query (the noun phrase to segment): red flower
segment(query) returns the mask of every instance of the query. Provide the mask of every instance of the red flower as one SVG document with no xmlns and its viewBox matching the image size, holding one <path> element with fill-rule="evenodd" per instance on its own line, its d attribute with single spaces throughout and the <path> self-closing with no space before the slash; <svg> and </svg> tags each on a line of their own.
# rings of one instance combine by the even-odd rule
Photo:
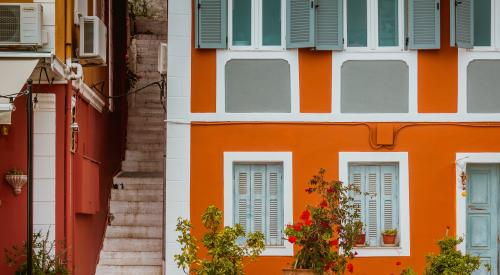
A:
<svg viewBox="0 0 500 275">
<path fill-rule="evenodd" d="M 308 219 L 310 220 L 306 220 L 305 223 L 305 225 L 310 226 L 312 224 L 312 220 Z"/>
<path fill-rule="evenodd" d="M 403 263 L 401 261 L 397 261 L 396 264 L 398 266 L 399 266 Z"/>
<path fill-rule="evenodd" d="M 320 203 L 320 207 L 322 208 L 326 208 L 328 205 L 327 201 L 325 200 L 324 200 Z"/>
<path fill-rule="evenodd" d="M 332 239 L 334 240 L 330 240 L 329 243 L 330 246 L 337 246 L 339 243 L 338 239 Z"/>
<path fill-rule="evenodd" d="M 296 243 L 297 239 L 295 236 L 289 236 L 288 239 L 289 242 L 293 244 Z"/>
<path fill-rule="evenodd" d="M 303 224 L 300 222 L 298 223 L 293 225 L 293 229 L 296 231 L 300 232 L 302 229 Z"/>
<path fill-rule="evenodd" d="M 300 216 L 300 220 L 301 219 L 305 221 L 310 219 L 310 214 L 309 210 L 306 209 L 305 212 L 304 210 Z"/>
<path fill-rule="evenodd" d="M 328 193 L 333 193 L 334 191 L 335 190 L 331 187 L 330 186 L 327 190 Z"/>
<path fill-rule="evenodd" d="M 348 272 L 353 273 L 354 267 L 352 263 L 348 263 L 347 266 L 347 268 Z"/>
</svg>

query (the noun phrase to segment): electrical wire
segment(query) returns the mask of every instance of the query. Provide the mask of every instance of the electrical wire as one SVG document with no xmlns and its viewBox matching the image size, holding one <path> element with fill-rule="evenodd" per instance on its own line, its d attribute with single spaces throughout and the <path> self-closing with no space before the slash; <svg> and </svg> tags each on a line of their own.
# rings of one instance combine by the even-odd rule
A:
<svg viewBox="0 0 500 275">
<path fill-rule="evenodd" d="M 128 92 L 123 94 L 111 96 L 104 96 L 109 99 L 118 98 L 124 97 L 132 94 L 137 93 L 146 89 L 152 86 L 153 86 L 157 85 L 161 92 L 163 90 L 165 86 L 165 80 L 159 80 L 161 81 L 156 81 L 148 84 L 142 87 Z"/>
</svg>

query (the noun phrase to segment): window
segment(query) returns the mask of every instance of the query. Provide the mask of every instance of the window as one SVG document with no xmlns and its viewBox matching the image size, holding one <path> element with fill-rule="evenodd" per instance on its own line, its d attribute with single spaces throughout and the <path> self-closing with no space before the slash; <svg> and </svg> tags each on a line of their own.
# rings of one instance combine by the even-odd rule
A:
<svg viewBox="0 0 500 275">
<path fill-rule="evenodd" d="M 339 157 L 339 177 L 342 182 L 356 185 L 363 191 L 354 195 L 355 202 L 361 211 L 361 219 L 365 226 L 366 239 L 365 247 L 355 247 L 358 257 L 410 256 L 410 222 L 408 152 L 340 152 Z M 386 229 L 398 228 L 397 245 L 391 247 L 383 245 L 381 233 Z"/>
<path fill-rule="evenodd" d="M 229 8 L 231 12 L 230 31 L 231 44 L 232 48 L 252 48 L 254 49 L 278 47 L 282 47 L 282 0 L 231 0 Z"/>
<path fill-rule="evenodd" d="M 398 212 L 398 185 L 397 164 L 385 164 L 349 164 L 349 182 L 357 187 L 361 192 L 353 193 L 355 206 L 360 210 L 366 236 L 366 246 L 371 247 L 377 247 L 384 246 L 380 236 L 384 230 L 393 229 L 399 229 Z"/>
<path fill-rule="evenodd" d="M 400 39 L 403 30 L 400 26 L 402 21 L 402 13 L 400 10 L 401 0 L 346 0 L 346 8 L 347 12 L 346 19 L 347 29 L 346 33 L 347 39 L 347 47 L 354 48 L 368 48 L 373 49 L 385 47 L 401 47 L 403 43 Z M 375 25 L 375 29 L 370 27 Z"/>
<path fill-rule="evenodd" d="M 292 206 L 293 202 L 292 189 L 292 152 L 224 152 L 224 225 L 232 226 L 238 223 L 245 228 L 246 232 L 261 231 L 265 236 L 265 242 L 266 246 L 262 254 L 264 256 L 293 256 L 293 245 L 283 241 L 283 233 L 284 225 L 293 223 L 293 213 Z"/>
<path fill-rule="evenodd" d="M 236 163 L 234 166 L 234 212 L 234 224 L 240 224 L 244 228 L 246 232 L 260 232 L 264 233 L 266 246 L 283 246 L 283 230 L 284 226 L 283 219 L 283 165 L 279 163 Z"/>
<path fill-rule="evenodd" d="M 227 62 L 225 66 L 225 111 L 229 113 L 253 113 L 257 112 L 266 113 L 289 113 L 291 110 L 291 94 L 290 65 L 286 60 L 278 59 L 232 59 Z"/>
<path fill-rule="evenodd" d="M 475 60 L 470 62 L 467 68 L 467 113 L 500 113 L 500 105 L 497 103 L 500 102 L 500 94 L 497 89 L 500 85 L 500 80 L 497 73 L 500 71 L 500 60 Z"/>
<path fill-rule="evenodd" d="M 474 17 L 473 15 L 474 21 L 474 46 L 491 46 L 491 0 L 473 0 L 474 6 Z"/>
<path fill-rule="evenodd" d="M 492 0 L 463 0 L 461 1 L 457 1 L 456 4 L 451 6 L 451 45 L 463 48 L 484 47 L 489 47 L 493 46 L 492 29 L 493 22 L 492 17 Z"/>
</svg>

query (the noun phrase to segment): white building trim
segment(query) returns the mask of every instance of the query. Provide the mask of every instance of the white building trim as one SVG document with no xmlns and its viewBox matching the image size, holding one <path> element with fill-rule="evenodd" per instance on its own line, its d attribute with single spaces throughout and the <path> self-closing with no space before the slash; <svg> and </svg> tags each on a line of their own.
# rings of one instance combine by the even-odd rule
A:
<svg viewBox="0 0 500 275">
<path fill-rule="evenodd" d="M 458 246 L 459 250 L 465 253 L 466 251 L 466 241 L 467 225 L 466 221 L 467 217 L 467 197 L 462 195 L 462 181 L 461 176 L 462 172 L 466 172 L 467 164 L 472 163 L 500 164 L 500 153 L 457 153 L 456 156 L 456 223 L 456 233 L 458 237 L 463 237 L 464 241 Z"/>
<path fill-rule="evenodd" d="M 399 247 L 393 247 L 354 248 L 358 253 L 358 257 L 363 257 L 410 256 L 410 214 L 409 191 L 409 177 L 408 156 L 408 152 L 339 152 L 339 180 L 345 183 L 349 183 L 349 163 L 383 163 L 385 162 L 398 163 L 399 171 L 399 232 L 400 242 Z"/>
<path fill-rule="evenodd" d="M 300 114 L 300 100 L 299 77 L 299 71 L 298 52 L 297 50 L 277 51 L 244 51 L 222 50 L 217 50 L 216 67 L 216 114 L 223 115 L 236 115 L 239 117 L 252 117 L 257 113 L 240 113 L 234 114 L 225 112 L 225 68 L 228 61 L 235 59 L 281 59 L 287 61 L 290 67 L 291 106 L 291 114 Z"/>
<path fill-rule="evenodd" d="M 279 162 L 283 164 L 283 202 L 284 224 L 293 224 L 293 188 L 292 165 L 292 152 L 224 152 L 224 226 L 233 226 L 233 206 L 234 200 L 233 165 L 237 162 L 258 162 L 262 163 L 271 162 Z M 283 247 L 266 247 L 261 255 L 264 256 L 293 256 L 293 245 L 290 243 L 285 241 Z"/>
<path fill-rule="evenodd" d="M 77 90 L 88 103 L 100 113 L 102 113 L 104 109 L 106 102 L 103 96 L 97 92 L 95 91 L 86 84 L 85 83 L 81 83 L 81 85 L 77 85 L 81 81 L 72 81 L 73 89 Z"/>
</svg>

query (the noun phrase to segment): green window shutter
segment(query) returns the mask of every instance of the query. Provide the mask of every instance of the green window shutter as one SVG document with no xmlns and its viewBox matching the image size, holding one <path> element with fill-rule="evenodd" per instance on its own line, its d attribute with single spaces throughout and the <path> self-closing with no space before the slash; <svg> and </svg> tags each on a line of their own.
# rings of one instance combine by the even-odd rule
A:
<svg viewBox="0 0 500 275">
<path fill-rule="evenodd" d="M 317 0 L 316 11 L 316 25 L 315 23 L 316 31 L 316 43 L 315 45 L 317 50 L 343 50 L 343 0 Z"/>
<path fill-rule="evenodd" d="M 252 175 L 251 180 L 251 204 L 252 208 L 251 213 L 251 232 L 260 232 L 264 233 L 265 223 L 264 216 L 265 218 L 265 189 L 266 181 L 266 165 L 251 165 L 251 172 Z"/>
<path fill-rule="evenodd" d="M 251 231 L 250 209 L 251 209 L 250 199 L 251 175 L 251 169 L 250 165 L 236 164 L 234 167 L 234 193 L 235 191 L 234 200 L 234 224 L 240 224 L 245 230 L 246 233 Z"/>
<path fill-rule="evenodd" d="M 440 49 L 440 0 L 408 0 L 408 40 L 408 49 Z"/>
<path fill-rule="evenodd" d="M 227 0 L 196 0 L 195 19 L 196 28 L 195 33 L 195 43 L 196 48 L 214 49 L 219 48 L 227 48 Z"/>
<path fill-rule="evenodd" d="M 351 166 L 350 168 L 349 183 L 355 186 L 359 191 L 351 195 L 354 199 L 353 203 L 355 208 L 359 210 L 360 214 L 360 218 L 359 219 L 363 224 L 364 229 L 366 234 L 368 229 L 367 224 L 366 215 L 364 209 L 366 209 L 365 203 L 365 199 L 363 194 L 365 191 L 364 186 L 365 179 L 364 168 L 359 166 Z"/>
<path fill-rule="evenodd" d="M 365 187 L 368 194 L 366 200 L 366 219 L 367 241 L 370 246 L 380 246 L 380 225 L 379 221 L 380 213 L 379 201 L 380 179 L 380 168 L 377 166 L 366 166 L 365 171 L 366 171 L 365 178 Z"/>
<path fill-rule="evenodd" d="M 469 48 L 473 48 L 474 33 L 474 21 L 473 0 L 451 0 L 450 11 L 450 43 L 452 47 Z"/>
<path fill-rule="evenodd" d="M 283 207 L 283 178 L 282 165 L 275 164 L 273 165 L 268 165 L 266 179 L 267 184 L 266 193 L 267 197 L 266 204 L 266 222 L 267 226 L 265 236 L 266 234 L 266 245 L 271 246 L 283 246 L 283 237 L 282 230 L 284 226 Z"/>
<path fill-rule="evenodd" d="M 301 48 L 314 47 L 314 25 L 315 9 L 313 0 L 287 0 L 287 10 L 286 19 L 287 34 L 286 38 L 287 48 Z"/>
<path fill-rule="evenodd" d="M 381 167 L 381 184 L 382 184 L 380 193 L 382 201 L 381 203 L 382 211 L 382 222 L 383 226 L 382 230 L 393 229 L 399 229 L 398 222 L 399 211 L 398 206 L 398 182 L 397 169 L 396 165 L 385 165 Z"/>
</svg>

